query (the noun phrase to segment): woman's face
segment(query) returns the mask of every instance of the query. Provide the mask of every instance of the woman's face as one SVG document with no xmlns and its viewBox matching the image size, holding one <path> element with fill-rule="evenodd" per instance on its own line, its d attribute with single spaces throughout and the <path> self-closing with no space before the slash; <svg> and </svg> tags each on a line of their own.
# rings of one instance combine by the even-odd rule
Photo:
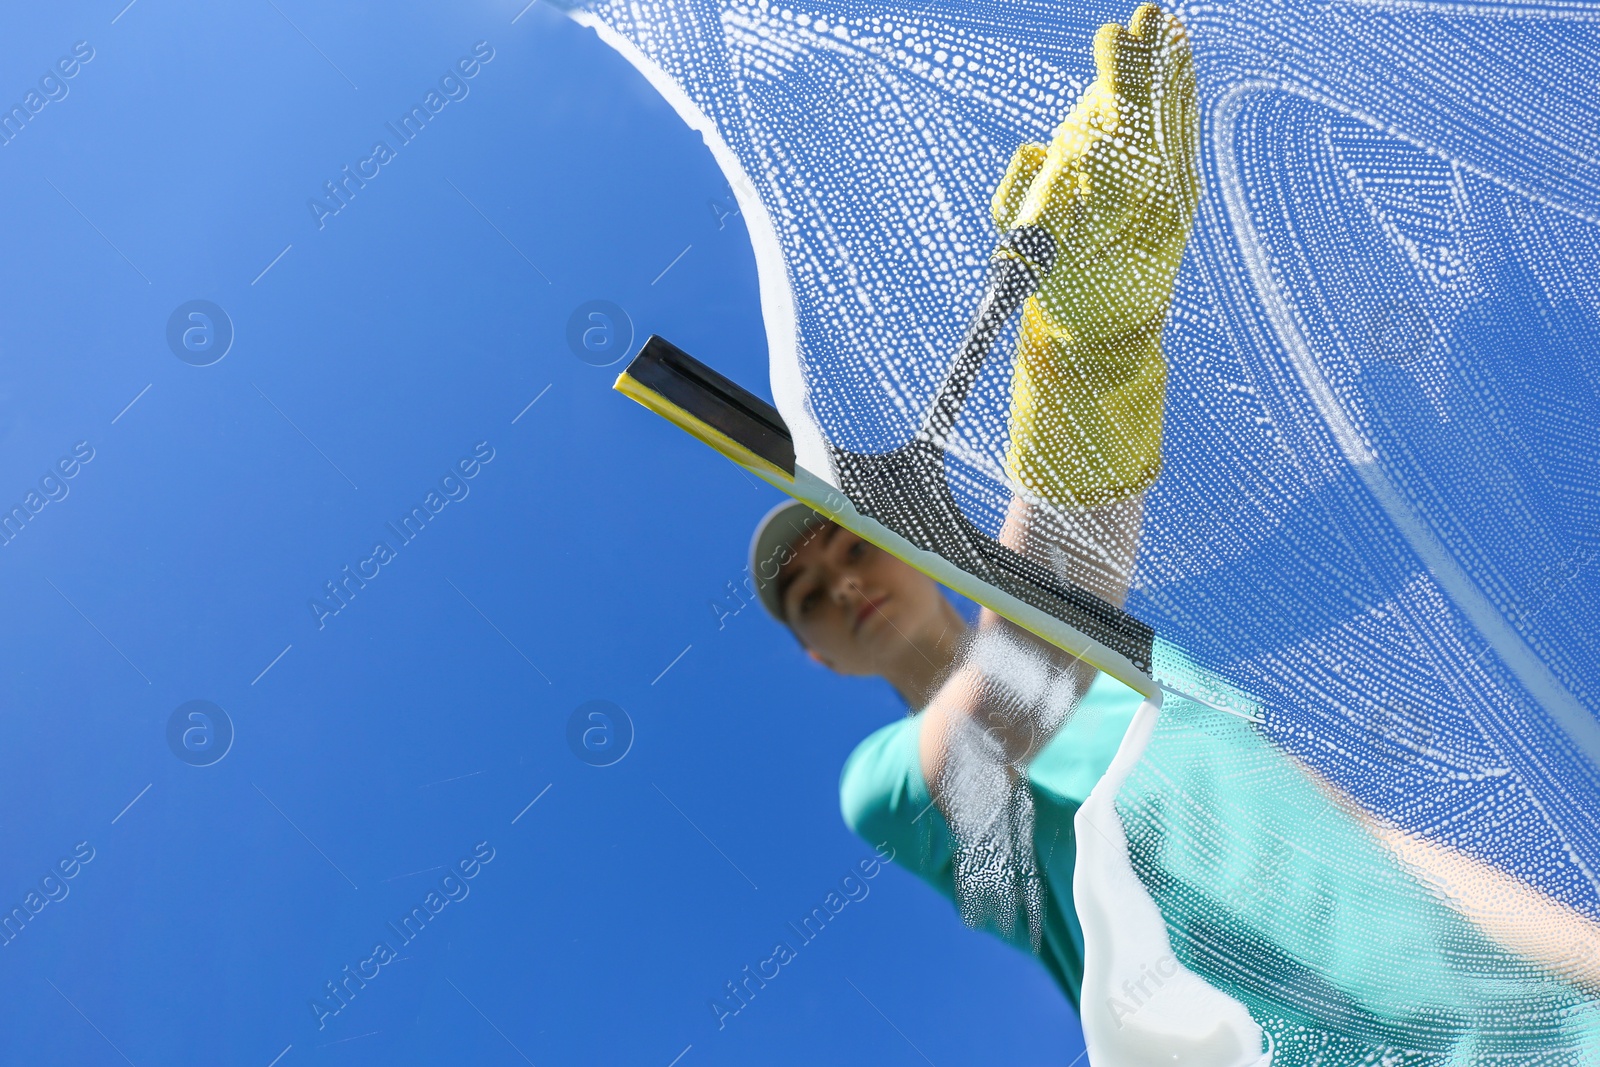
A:
<svg viewBox="0 0 1600 1067">
<path fill-rule="evenodd" d="M 847 675 L 879 675 L 903 657 L 922 655 L 917 648 L 938 636 L 928 632 L 948 625 L 941 590 L 934 580 L 840 526 L 830 524 L 821 534 L 806 539 L 776 578 L 785 619 L 813 656 L 834 670 Z"/>
</svg>

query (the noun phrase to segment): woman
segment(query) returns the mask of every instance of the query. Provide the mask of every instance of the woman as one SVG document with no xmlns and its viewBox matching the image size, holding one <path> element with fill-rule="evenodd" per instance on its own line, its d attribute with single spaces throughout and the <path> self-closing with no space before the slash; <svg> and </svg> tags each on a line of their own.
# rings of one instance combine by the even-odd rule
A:
<svg viewBox="0 0 1600 1067">
<path fill-rule="evenodd" d="M 952 819 L 935 803 L 952 741 L 950 718 L 969 713 L 959 699 L 935 699 L 971 644 L 972 630 L 935 581 L 798 503 L 788 503 L 768 515 L 757 534 L 755 560 L 789 558 L 776 580 L 761 585 L 763 603 L 790 627 L 812 658 L 843 674 L 883 677 L 904 697 L 913 714 L 874 732 L 855 749 L 841 774 L 841 807 L 847 824 L 870 843 L 889 842 L 896 858 L 953 901 L 958 901 Z M 1085 686 L 1079 670 L 1068 667 L 1059 672 L 1075 696 L 1083 692 L 1070 719 L 1054 736 L 1005 764 L 1030 791 L 1034 820 L 1032 840 L 1043 903 L 1038 949 L 1025 914 L 979 916 L 979 924 L 1019 948 L 1037 956 L 1076 1008 L 1083 976 L 1083 937 L 1071 899 L 1075 846 L 1072 817 L 1109 764 L 1142 697 L 1104 674 Z"/>
</svg>

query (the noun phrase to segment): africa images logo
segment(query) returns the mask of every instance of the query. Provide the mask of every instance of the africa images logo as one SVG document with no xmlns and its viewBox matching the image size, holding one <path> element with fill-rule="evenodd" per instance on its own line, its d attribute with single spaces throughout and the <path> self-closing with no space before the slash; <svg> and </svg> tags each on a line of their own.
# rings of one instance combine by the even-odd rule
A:
<svg viewBox="0 0 1600 1067">
<path fill-rule="evenodd" d="M 0 146 L 9 145 L 48 104 L 63 101 L 70 93 L 69 81 L 79 74 L 82 67 L 94 59 L 97 52 L 87 40 L 80 40 L 73 45 L 71 55 L 63 55 L 38 80 L 38 89 L 26 91 L 21 103 L 5 109 L 0 104 Z"/>
<path fill-rule="evenodd" d="M 368 181 L 378 178 L 382 168 L 398 157 L 398 149 L 411 143 L 434 117 L 442 113 L 448 104 L 465 100 L 470 92 L 469 81 L 481 72 L 482 67 L 494 59 L 496 52 L 487 41 L 480 40 L 473 47 L 471 56 L 462 57 L 438 79 L 438 89 L 429 89 L 420 104 L 414 105 L 394 122 L 385 123 L 396 142 L 392 147 L 386 138 L 375 141 L 366 157 L 358 160 L 353 168 L 348 164 L 343 166 L 337 181 L 324 181 L 325 197 L 309 197 L 307 204 L 318 230 L 325 228 L 326 220 L 344 210 Z"/>
<path fill-rule="evenodd" d="M 352 566 L 344 565 L 337 579 L 324 582 L 324 596 L 309 598 L 309 609 L 319 631 L 324 629 L 327 619 L 339 615 L 366 585 L 380 575 L 383 568 L 399 557 L 399 549 L 411 543 L 450 503 L 465 500 L 471 491 L 469 484 L 497 455 L 489 441 L 485 440 L 475 444 L 471 455 L 462 458 L 439 479 L 438 488 L 429 490 L 420 505 L 414 506 L 397 520 L 385 524 L 394 537 L 375 541 L 370 554 Z"/>
<path fill-rule="evenodd" d="M 344 965 L 338 979 L 324 982 L 324 992 L 308 1001 L 319 1031 L 326 1028 L 327 1020 L 342 1013 L 368 984 L 380 976 L 383 967 L 400 958 L 399 951 L 421 935 L 431 922 L 451 904 L 464 901 L 471 892 L 470 883 L 497 854 L 489 841 L 481 841 L 474 846 L 471 854 L 461 859 L 450 872 L 441 877 L 437 888 L 428 891 L 420 904 L 414 906 L 397 920 L 388 922 L 381 938 L 374 943 L 370 954 L 353 965 Z"/>
</svg>

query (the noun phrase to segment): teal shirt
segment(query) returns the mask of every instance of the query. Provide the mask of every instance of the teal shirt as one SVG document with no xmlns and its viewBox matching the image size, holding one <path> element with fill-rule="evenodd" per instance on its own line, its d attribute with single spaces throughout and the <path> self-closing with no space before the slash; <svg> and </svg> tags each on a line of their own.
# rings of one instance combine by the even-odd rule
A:
<svg viewBox="0 0 1600 1067">
<path fill-rule="evenodd" d="M 1077 1008 L 1083 976 L 1083 936 L 1072 898 L 1073 868 L 1076 852 L 1073 820 L 1079 806 L 1110 765 L 1142 696 L 1106 675 L 1099 674 L 1071 718 L 1029 765 L 1027 775 L 1035 806 L 1034 848 L 1045 889 L 1044 925 L 1037 957 Z M 920 763 L 919 740 L 922 717 L 916 714 L 882 727 L 859 744 L 845 763 L 840 780 L 841 811 L 848 826 L 874 846 L 885 841 L 894 849 L 895 861 L 917 874 L 950 900 L 955 901 L 950 832 L 939 810 L 933 806 Z M 1026 922 L 1018 922 L 1009 935 L 996 927 L 989 931 L 1023 951 L 1031 953 Z"/>
</svg>

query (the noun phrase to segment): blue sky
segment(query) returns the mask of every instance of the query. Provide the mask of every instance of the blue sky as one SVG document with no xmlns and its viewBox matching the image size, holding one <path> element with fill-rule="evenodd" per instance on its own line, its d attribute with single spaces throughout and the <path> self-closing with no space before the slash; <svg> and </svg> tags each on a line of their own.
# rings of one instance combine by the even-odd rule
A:
<svg viewBox="0 0 1600 1067">
<path fill-rule="evenodd" d="M 111 1064 L 612 1063 L 1070 1064 L 1083 1046 L 1071 1011 L 1035 963 L 963 927 L 949 904 L 903 871 L 886 871 L 720 1032 L 707 1004 L 870 854 L 837 815 L 837 771 L 856 740 L 901 712 L 887 688 L 830 677 L 752 607 L 720 620 L 711 605 L 740 579 L 750 527 L 777 494 L 609 389 L 617 368 L 590 366 L 566 342 L 573 310 L 599 299 L 747 384 L 765 389 L 766 355 L 749 240 L 707 150 L 617 55 L 543 4 L 313 5 L 287 0 L 221 5 L 100 1 L 9 12 L 0 42 L 0 103 L 45 101 L 0 150 L 0 183 L 9 219 L 0 346 L 0 501 L 32 516 L 0 551 L 3 907 L 52 896 L 0 950 L 5 1062 Z M 636 734 L 623 760 L 595 768 L 568 747 L 568 718 L 589 700 L 621 706 Z M 223 708 L 235 735 L 225 757 L 206 767 L 183 762 L 167 741 L 173 711 L 195 699 Z M 166 337 L 174 310 L 199 299 L 223 309 L 235 335 L 225 357 L 204 367 L 177 358 Z M 377 974 L 320 1024 L 310 1004 L 349 966 Z M 432 891 L 455 896 L 405 945 L 391 927 Z M 408 144 L 388 128 L 433 91 L 452 96 Z M 309 606 L 347 566 L 370 576 L 336 613 Z M 333 215 L 323 187 L 349 167 L 370 176 Z M 420 506 L 432 517 L 409 544 L 388 526 Z M 364 965 L 383 939 L 400 946 L 393 961 Z M 464 861 L 474 877 L 440 885 Z"/>
</svg>

